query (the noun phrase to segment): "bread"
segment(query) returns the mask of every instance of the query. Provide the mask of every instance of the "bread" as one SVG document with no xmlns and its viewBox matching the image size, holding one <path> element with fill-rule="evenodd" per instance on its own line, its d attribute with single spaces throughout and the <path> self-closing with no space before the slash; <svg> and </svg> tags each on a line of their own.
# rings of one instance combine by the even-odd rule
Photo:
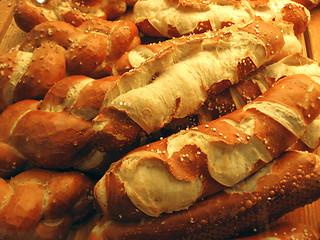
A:
<svg viewBox="0 0 320 240">
<path fill-rule="evenodd" d="M 28 32 L 37 25 L 49 21 L 58 21 L 56 20 L 64 21 L 75 26 L 81 25 L 84 21 L 97 19 L 106 19 L 113 20 L 123 14 L 126 10 L 128 5 L 132 7 L 136 0 L 120 0 L 88 1 L 83 1 L 81 2 L 73 0 L 61 1 L 40 2 L 28 0 L 19 0 L 15 6 L 14 17 L 17 26 L 24 31 Z"/>
<path fill-rule="evenodd" d="M 265 66 L 245 77 L 244 80 L 234 85 L 217 95 L 209 95 L 204 107 L 206 107 L 211 120 L 218 118 L 242 107 L 252 101 L 271 87 L 274 82 L 286 76 L 308 72 L 308 74 L 319 75 L 320 73 L 320 67 L 319 63 L 298 53 L 287 56 L 275 63 Z"/>
<path fill-rule="evenodd" d="M 148 60 L 138 67 L 122 75 L 107 93 L 106 100 L 102 106 L 100 113 L 94 120 L 94 129 L 96 133 L 96 144 L 105 149 L 113 149 L 116 145 L 122 147 L 136 139 L 140 128 L 148 134 L 158 130 L 175 118 L 183 118 L 200 108 L 205 101 L 209 92 L 219 93 L 231 85 L 235 84 L 251 72 L 272 60 L 281 50 L 285 43 L 281 30 L 276 24 L 259 21 L 240 27 L 234 26 L 216 33 L 209 31 L 205 37 L 198 38 L 193 37 L 167 48 Z M 116 120 L 122 118 L 123 123 Z"/>
<path fill-rule="evenodd" d="M 3 111 L 7 107 L 14 102 L 20 101 L 23 99 L 39 99 L 43 98 L 46 92 L 54 83 L 65 77 L 66 73 L 66 63 L 64 55 L 64 49 L 58 45 L 53 47 L 52 44 L 46 43 L 31 52 L 15 50 L 1 55 L 0 60 L 2 75 L 0 75 L 0 111 Z M 54 67 L 55 71 L 51 71 Z"/>
<path fill-rule="evenodd" d="M 50 240 L 63 239 L 71 228 L 72 224 L 83 219 L 93 213 L 93 201 L 92 194 L 93 182 L 86 176 L 77 172 L 58 172 L 46 170 L 34 169 L 24 172 L 14 177 L 7 182 L 1 178 L 0 181 L 1 190 L 0 197 L 1 204 L 0 215 L 0 238 L 9 240 L 12 239 L 24 239 Z"/>
<path fill-rule="evenodd" d="M 294 1 L 303 5 L 309 9 L 310 10 L 316 7 L 320 4 L 320 1 L 318 0 L 294 0 Z"/>
<path fill-rule="evenodd" d="M 21 43 L 14 50 L 0 56 L 0 111 L 3 111 L 6 107 L 15 102 L 25 99 L 42 99 L 50 87 L 63 78 L 70 75 L 84 75 L 99 78 L 105 77 L 112 74 L 112 67 L 116 60 L 126 52 L 130 50 L 140 43 L 139 33 L 137 27 L 131 22 L 122 20 L 112 22 L 104 20 L 86 22 L 77 28 L 69 24 L 62 22 L 46 22 L 39 25 L 31 31 Z"/>
<path fill-rule="evenodd" d="M 301 239 L 301 240 L 305 239 L 316 240 L 320 238 L 320 236 L 319 232 L 315 229 L 303 224 L 286 222 L 285 223 L 281 223 L 264 232 L 254 235 L 247 237 L 243 237 L 236 240 L 266 240 L 272 238 L 276 240 L 284 240 Z"/>
<path fill-rule="evenodd" d="M 41 167 L 48 168 L 56 168 L 63 169 L 72 167 L 83 162 L 93 149 L 91 147 L 91 140 L 94 134 L 91 121 L 98 113 L 101 105 L 104 99 L 105 93 L 110 86 L 118 77 L 112 76 L 97 80 L 84 76 L 77 75 L 65 78 L 56 83 L 48 92 L 42 101 L 28 100 L 21 101 L 10 106 L 0 115 L 0 121 L 2 124 L 0 131 L 2 135 L 1 141 L 8 144 L 27 161 Z"/>
<path fill-rule="evenodd" d="M 302 33 L 305 29 L 309 21 L 310 15 L 309 11 L 303 6 L 293 1 L 282 0 L 282 1 L 275 0 L 261 1 L 199 1 L 193 0 L 189 1 L 185 0 L 178 1 L 166 0 L 146 0 L 135 3 L 134 12 L 135 22 L 138 26 L 141 32 L 147 35 L 153 36 L 176 37 L 193 33 L 199 33 L 211 30 L 218 30 L 226 26 L 230 26 L 234 24 L 247 23 L 257 19 L 261 19 L 265 21 L 287 21 L 295 23 L 295 33 Z"/>
<path fill-rule="evenodd" d="M 149 44 L 139 45 L 130 51 L 125 53 L 118 59 L 113 67 L 113 75 L 121 75 L 126 72 L 141 65 L 146 60 L 153 57 L 158 54 L 175 45 L 181 44 L 186 41 L 190 41 L 191 39 L 204 38 L 208 38 L 213 33 L 208 32 L 200 34 L 194 34 L 171 39 L 154 43 Z M 276 62 L 285 57 L 289 55 L 302 52 L 302 48 L 300 42 L 295 35 L 293 29 L 294 24 L 286 22 L 275 22 L 274 24 L 281 29 L 285 43 L 281 50 L 277 55 L 277 57 L 274 57 L 272 61 Z"/>
<path fill-rule="evenodd" d="M 26 100 L 13 105 L 12 105 L 5 111 L 0 115 L 0 148 L 1 152 L 0 157 L 0 163 L 1 169 L 0 178 L 8 178 L 20 172 L 26 168 L 29 164 L 26 158 L 14 148 L 11 145 L 11 138 L 12 130 L 15 125 L 17 120 L 28 112 L 39 109 L 39 101 L 33 100 Z"/>
<path fill-rule="evenodd" d="M 165 214 L 157 218 L 142 218 L 137 221 L 120 221 L 112 220 L 107 214 L 97 225 L 92 231 L 88 239 L 92 240 L 105 239 L 148 239 L 231 239 L 245 233 L 254 233 L 265 228 L 269 222 L 274 220 L 294 209 L 298 208 L 319 198 L 319 158 L 317 155 L 305 152 L 298 152 L 294 151 L 284 153 L 275 160 L 265 166 L 252 176 L 234 186 L 196 203 L 187 210 L 177 212 L 169 214 Z M 308 230 L 305 231 L 311 234 L 307 237 L 317 237 Z"/>
<path fill-rule="evenodd" d="M 319 114 L 319 78 L 315 76 L 310 77 L 306 75 L 294 75 L 282 79 L 266 92 L 258 98 L 237 111 L 216 120 L 189 130 L 180 132 L 167 138 L 136 149 L 114 164 L 100 180 L 95 187 L 95 196 L 104 214 L 116 219 L 120 216 L 124 219 L 135 219 L 140 217 L 141 211 L 145 214 L 152 216 L 158 216 L 164 212 L 172 212 L 188 208 L 197 201 L 223 189 L 234 185 L 257 170 L 287 149 L 298 139 L 303 135 L 309 125 Z"/>
</svg>

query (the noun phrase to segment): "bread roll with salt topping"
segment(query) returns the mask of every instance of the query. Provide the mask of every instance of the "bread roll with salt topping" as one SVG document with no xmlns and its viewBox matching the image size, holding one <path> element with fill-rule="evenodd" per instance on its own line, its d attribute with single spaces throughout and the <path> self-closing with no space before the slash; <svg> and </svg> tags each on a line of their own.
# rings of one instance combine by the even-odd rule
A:
<svg viewBox="0 0 320 240">
<path fill-rule="evenodd" d="M 138 67 L 122 75 L 109 90 L 106 95 L 106 100 L 102 106 L 100 113 L 94 120 L 94 130 L 96 134 L 96 144 L 105 149 L 121 148 L 133 142 L 137 137 L 141 129 L 148 134 L 158 130 L 175 118 L 184 118 L 198 109 L 205 102 L 209 92 L 217 94 L 240 81 L 247 75 L 263 65 L 273 60 L 282 49 L 285 44 L 283 33 L 276 23 L 259 21 L 243 26 L 235 26 L 216 32 L 209 32 L 199 37 L 186 38 L 167 48 L 146 61 Z"/>
<path fill-rule="evenodd" d="M 320 198 L 319 184 L 320 174 L 319 156 L 306 152 L 290 151 L 282 154 L 276 159 L 262 168 L 257 172 L 234 186 L 202 200 L 193 205 L 189 209 L 169 214 L 165 214 L 157 218 L 142 218 L 136 221 L 120 221 L 112 220 L 109 216 L 105 216 L 96 226 L 92 231 L 89 237 L 90 240 L 110 239 L 175 239 L 220 239 L 232 239 L 243 234 L 256 233 L 263 230 L 272 221 L 293 210 Z M 290 240 L 292 236 L 297 236 L 299 240 L 304 239 L 318 239 L 319 235 L 308 227 L 301 231 L 300 226 L 295 229 L 289 228 L 287 234 Z M 258 235 L 247 239 L 260 239 Z M 275 235 L 270 237 L 277 239 Z"/>
<path fill-rule="evenodd" d="M 302 5 L 290 0 L 277 0 L 255 1 L 243 0 L 239 1 L 227 0 L 212 1 L 184 0 L 140 0 L 135 4 L 134 11 L 134 15 L 135 21 L 141 31 L 147 35 L 153 36 L 176 37 L 193 33 L 199 33 L 211 30 L 216 30 L 236 24 L 246 24 L 255 20 L 260 19 L 266 21 L 286 21 L 294 23 L 296 33 L 302 33 L 305 29 L 310 19 L 310 12 Z"/>
<path fill-rule="evenodd" d="M 156 217 L 163 213 L 168 213 L 188 208 L 197 201 L 213 194 L 227 187 L 233 186 L 253 173 L 287 149 L 304 134 L 310 124 L 320 114 L 320 78 L 316 76 L 294 75 L 282 79 L 262 95 L 244 107 L 223 117 L 216 120 L 176 134 L 164 139 L 141 147 L 131 152 L 114 164 L 97 184 L 95 190 L 96 199 L 105 214 L 114 218 L 133 219 L 139 218 L 142 213 Z"/>
</svg>

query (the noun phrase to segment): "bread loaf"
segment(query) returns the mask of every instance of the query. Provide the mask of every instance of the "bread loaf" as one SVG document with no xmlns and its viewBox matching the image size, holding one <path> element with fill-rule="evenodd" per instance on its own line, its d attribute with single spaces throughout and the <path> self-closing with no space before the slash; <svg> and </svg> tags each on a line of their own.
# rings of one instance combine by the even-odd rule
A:
<svg viewBox="0 0 320 240">
<path fill-rule="evenodd" d="M 1 192 L 0 195 L 1 206 L 0 213 L 0 238 L 9 240 L 18 239 L 25 239 L 50 240 L 63 239 L 71 228 L 72 224 L 83 219 L 93 212 L 93 201 L 92 194 L 93 182 L 86 176 L 77 172 L 58 172 L 46 170 L 34 169 L 24 172 L 14 177 L 7 182 L 3 179 L 0 179 Z"/>
<path fill-rule="evenodd" d="M 183 0 L 179 1 L 167 0 L 142 0 L 135 3 L 134 12 L 135 21 L 141 31 L 147 35 L 153 36 L 176 37 L 193 33 L 199 33 L 211 30 L 218 30 L 226 26 L 230 26 L 234 24 L 244 23 L 248 23 L 260 18 L 265 21 L 287 21 L 295 23 L 295 33 L 302 33 L 305 29 L 309 21 L 310 15 L 309 11 L 303 6 L 293 1 L 284 0 L 250 1 L 243 0 L 241 1 L 199 1 L 193 0 L 189 1 Z"/>
<path fill-rule="evenodd" d="M 107 93 L 106 100 L 102 106 L 100 113 L 94 120 L 94 128 L 97 138 L 95 142 L 104 149 L 111 149 L 118 145 L 122 147 L 136 139 L 140 128 L 148 134 L 158 130 L 175 118 L 183 118 L 200 108 L 205 101 L 209 92 L 218 93 L 243 79 L 246 75 L 270 61 L 280 52 L 285 43 L 281 30 L 276 24 L 259 21 L 242 27 L 234 26 L 216 33 L 211 32 L 203 38 L 187 38 L 183 41 L 166 49 L 148 60 L 138 67 L 122 75 Z M 124 119 L 123 124 L 115 119 Z M 117 122 L 116 128 L 114 122 Z"/>
<path fill-rule="evenodd" d="M 216 120 L 189 130 L 180 132 L 167 138 L 136 149 L 114 164 L 97 184 L 95 190 L 96 199 L 105 214 L 114 218 L 133 219 L 141 215 L 141 211 L 150 216 L 158 216 L 164 212 L 171 212 L 188 208 L 195 202 L 227 187 L 231 187 L 251 174 L 284 151 L 303 135 L 309 125 L 319 114 L 319 77 L 303 75 L 294 75 L 282 79 L 260 97 L 248 104 L 243 108 Z"/>
<path fill-rule="evenodd" d="M 17 113 L 15 118 L 10 117 L 13 108 L 24 104 L 19 102 L 15 104 L 2 113 L 5 122 L 9 117 L 12 124 L 7 133 L 11 146 L 26 159 L 36 165 L 47 168 L 69 168 L 81 163 L 93 150 L 91 147 L 91 141 L 94 134 L 91 119 L 95 117 L 98 113 L 106 91 L 117 77 L 113 76 L 98 80 L 83 76 L 78 75 L 65 78 L 56 83 L 48 92 L 37 108 L 19 115 Z"/>
<path fill-rule="evenodd" d="M 11 135 L 15 125 L 19 118 L 20 118 L 30 111 L 38 110 L 40 102 L 35 100 L 24 100 L 8 107 L 0 116 L 0 153 L 0 161 L 1 169 L 0 178 L 8 178 L 24 170 L 29 164 L 26 158 L 13 147 L 11 145 Z"/>
<path fill-rule="evenodd" d="M 133 6 L 136 0 L 121 0 L 113 1 L 115 0 L 93 1 L 82 1 L 80 2 L 75 0 L 61 1 L 48 1 L 40 2 L 28 0 L 19 0 L 15 7 L 14 18 L 17 25 L 19 27 L 24 31 L 28 32 L 37 25 L 49 21 L 64 21 L 75 26 L 79 26 L 84 22 L 90 20 L 107 19 L 111 20 L 116 18 L 123 14 L 126 10 L 128 5 Z"/>
<path fill-rule="evenodd" d="M 286 76 L 297 74 L 302 74 L 308 72 L 308 74 L 316 75 L 320 75 L 320 67 L 319 63 L 298 53 L 287 56 L 275 63 L 265 66 L 245 77 L 244 80 L 234 85 L 217 95 L 209 94 L 204 106 L 208 109 L 207 113 L 211 116 L 209 119 L 213 120 L 242 107 L 252 101 L 271 87 L 274 82 Z"/>
<path fill-rule="evenodd" d="M 182 43 L 191 39 L 203 38 L 207 38 L 214 33 L 210 32 L 199 34 L 194 34 L 171 39 L 154 43 L 142 45 L 139 45 L 130 51 L 122 55 L 117 61 L 114 66 L 113 71 L 113 75 L 121 75 L 126 72 L 141 65 L 146 60 L 153 57 L 166 49 Z M 302 48 L 300 42 L 295 35 L 293 30 L 294 24 L 287 22 L 274 22 L 274 24 L 281 29 L 285 43 L 282 49 L 272 61 L 276 62 L 285 57 L 289 55 L 302 52 Z"/>
<path fill-rule="evenodd" d="M 122 20 L 112 22 L 104 20 L 86 22 L 77 28 L 69 24 L 62 22 L 46 22 L 41 24 L 34 28 L 18 46 L 12 51 L 4 54 L 0 56 L 0 111 L 3 111 L 6 107 L 15 102 L 25 99 L 42 99 L 51 86 L 58 81 L 69 75 L 84 75 L 99 78 L 105 77 L 112 74 L 112 67 L 117 59 L 140 43 L 139 33 L 137 27 L 131 22 Z"/>
<path fill-rule="evenodd" d="M 320 197 L 319 181 L 320 177 L 319 166 L 319 158 L 317 155 L 305 152 L 286 152 L 251 176 L 233 187 L 220 192 L 197 203 L 189 209 L 169 214 L 165 214 L 157 218 L 142 218 L 137 221 L 116 221 L 107 216 L 98 223 L 91 233 L 88 239 L 92 240 L 105 239 L 148 239 L 231 239 L 244 233 L 248 234 L 260 231 L 265 228 L 267 224 L 294 209 L 298 208 L 315 200 Z M 308 237 L 317 237 L 308 230 Z M 290 232 L 289 238 L 295 232 Z"/>
</svg>

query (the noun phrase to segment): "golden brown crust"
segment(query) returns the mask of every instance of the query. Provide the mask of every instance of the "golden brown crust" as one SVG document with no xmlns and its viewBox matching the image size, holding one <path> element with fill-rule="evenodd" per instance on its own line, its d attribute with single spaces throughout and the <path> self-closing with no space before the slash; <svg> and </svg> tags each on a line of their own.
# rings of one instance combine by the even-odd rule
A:
<svg viewBox="0 0 320 240">
<path fill-rule="evenodd" d="M 1 178 L 1 205 L 0 214 L 1 218 L 0 223 L 0 233 L 1 239 L 19 239 L 23 238 L 32 239 L 62 239 L 67 233 L 73 223 L 86 217 L 93 211 L 91 194 L 93 183 L 88 177 L 76 172 L 57 172 L 37 169 L 33 169 L 22 173 L 13 178 L 7 183 Z"/>
<path fill-rule="evenodd" d="M 70 168 L 79 162 L 81 154 L 87 154 L 90 150 L 89 143 L 93 136 L 92 126 L 90 122 L 74 116 L 67 112 L 49 112 L 41 110 L 37 110 L 29 112 L 19 119 L 11 135 L 12 142 L 12 146 L 18 150 L 21 154 L 36 165 L 39 166 L 49 168 Z"/>
<path fill-rule="evenodd" d="M 117 133 L 113 133 L 115 139 L 124 139 L 118 146 L 124 147 L 125 142 L 129 142 L 137 137 L 138 130 L 126 130 L 130 121 L 126 121 L 121 130 L 121 124 L 114 126 L 115 121 L 110 120 L 112 116 L 117 118 L 116 114 L 105 114 L 110 112 L 119 114 L 133 121 L 132 128 L 136 124 L 148 134 L 157 131 L 176 118 L 184 118 L 200 108 L 209 94 L 218 94 L 230 86 L 242 80 L 244 76 L 271 60 L 285 44 L 284 36 L 276 24 L 258 21 L 249 24 L 245 27 L 235 27 L 216 32 L 210 32 L 171 40 L 158 44 L 138 47 L 143 58 L 146 51 L 146 59 L 139 64 L 131 71 L 124 73 L 110 89 L 98 117 L 94 119 L 94 128 L 99 138 L 96 142 L 106 149 L 110 146 L 108 141 L 103 141 L 103 135 L 110 136 L 110 129 L 116 129 Z M 236 43 L 242 37 L 243 48 Z M 263 53 L 256 51 L 256 47 L 260 49 Z M 203 63 L 203 59 L 209 60 Z M 213 67 L 217 71 L 212 71 Z"/>
<path fill-rule="evenodd" d="M 254 101 L 243 108 L 216 120 L 176 134 L 162 140 L 137 148 L 117 162 L 104 176 L 96 187 L 96 195 L 106 216 L 112 214 L 111 218 L 131 219 L 135 217 L 130 215 L 137 208 L 151 216 L 157 216 L 164 211 L 171 212 L 183 207 L 185 203 L 190 201 L 190 206 L 195 201 L 211 195 L 227 186 L 233 186 L 235 180 L 241 176 L 240 172 L 244 174 L 242 179 L 250 175 L 287 149 L 299 139 L 310 124 L 319 114 L 320 101 L 318 97 L 320 90 L 319 80 L 317 76 L 310 77 L 306 75 L 294 75 L 280 80 L 270 89 Z M 178 190 L 181 183 L 197 191 L 196 196 L 186 196 Z M 161 174 L 162 181 L 149 179 L 146 174 L 145 169 L 157 169 L 156 174 Z M 132 205 L 122 206 L 120 201 L 115 201 L 117 193 L 122 198 L 128 198 L 135 204 L 135 208 L 131 209 Z M 178 208 L 175 202 L 166 202 L 173 196 L 178 197 L 177 193 L 184 197 Z M 112 189 L 113 198 L 108 199 L 112 191 L 103 183 L 112 181 L 109 185 L 117 186 Z M 163 192 L 161 186 L 167 183 L 167 190 Z M 239 169 L 245 164 L 244 173 Z M 119 209 L 127 209 L 126 214 Z M 201 187 L 192 187 L 199 183 Z M 115 213 L 117 205 L 119 212 Z M 112 205 L 112 210 L 107 209 Z"/>
<path fill-rule="evenodd" d="M 295 29 L 296 33 L 300 33 L 304 31 L 310 19 L 310 13 L 304 6 L 292 1 L 283 1 L 281 2 L 272 0 L 256 1 L 199 1 L 195 0 L 187 1 L 154 1 L 150 0 L 148 1 L 138 1 L 134 8 L 135 21 L 139 28 L 144 34 L 152 36 L 177 37 L 194 33 L 201 33 L 210 30 L 218 30 L 224 27 L 236 24 L 244 24 L 259 19 L 266 21 L 288 21 L 296 24 Z M 183 20 L 188 16 L 188 21 Z M 162 17 L 164 15 L 167 17 Z"/>
<path fill-rule="evenodd" d="M 100 0 L 80 1 L 76 0 L 60 1 L 50 1 L 38 2 L 34 0 L 19 0 L 15 8 L 14 17 L 16 24 L 24 31 L 28 32 L 37 25 L 49 21 L 55 21 L 59 20 L 64 21 L 75 26 L 80 26 L 84 21 L 103 19 L 114 20 L 123 14 L 127 10 L 127 5 L 132 6 L 137 0 L 128 1 L 124 0 Z"/>
<path fill-rule="evenodd" d="M 49 89 L 57 82 L 69 75 L 84 75 L 96 78 L 102 78 L 113 74 L 112 68 L 117 59 L 121 57 L 125 52 L 130 50 L 141 43 L 138 30 L 134 23 L 123 20 L 115 21 L 97 20 L 85 22 L 77 28 L 67 23 L 58 21 L 52 22 L 45 22 L 37 25 L 15 49 L 10 52 L 0 55 L 0 111 L 3 111 L 6 107 L 15 102 L 25 99 L 42 99 Z"/>
<path fill-rule="evenodd" d="M 271 221 L 281 216 L 290 211 L 319 198 L 319 160 L 317 156 L 306 152 L 287 152 L 274 161 L 264 170 L 262 169 L 254 175 L 230 189 L 219 193 L 211 197 L 198 202 L 187 210 L 171 214 L 164 215 L 158 218 L 148 218 L 135 222 L 118 222 L 110 220 L 106 218 L 102 220 L 91 233 L 92 239 L 106 238 L 109 239 L 139 239 L 143 238 L 162 239 L 229 239 L 243 233 L 262 229 Z"/>
<path fill-rule="evenodd" d="M 318 231 L 315 229 L 306 225 L 301 224 L 297 223 L 285 222 L 272 227 L 272 228 L 264 232 L 247 237 L 237 238 L 237 240 L 266 240 L 273 237 L 279 239 L 283 240 L 302 239 L 300 240 L 306 239 L 315 240 L 319 239 L 320 235 Z"/>
</svg>

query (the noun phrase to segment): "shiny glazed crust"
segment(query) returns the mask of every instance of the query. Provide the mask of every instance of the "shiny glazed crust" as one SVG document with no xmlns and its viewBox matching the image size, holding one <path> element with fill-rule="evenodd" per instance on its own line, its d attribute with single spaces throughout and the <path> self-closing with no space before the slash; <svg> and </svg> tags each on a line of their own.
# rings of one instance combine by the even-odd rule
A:
<svg viewBox="0 0 320 240">
<path fill-rule="evenodd" d="M 230 239 L 244 233 L 255 232 L 262 229 L 271 221 L 294 209 L 304 205 L 307 202 L 311 202 L 319 198 L 319 159 L 316 155 L 305 152 L 286 152 L 251 176 L 233 187 L 225 190 L 198 202 L 187 210 L 181 211 L 171 214 L 165 214 L 157 218 L 147 218 L 129 222 L 114 221 L 109 218 L 102 219 L 93 230 L 89 239 L 197 239 Z M 310 230 L 304 230 L 311 234 Z"/>
<path fill-rule="evenodd" d="M 163 212 L 170 212 L 188 208 L 198 200 L 211 195 L 226 187 L 230 187 L 242 180 L 276 157 L 292 145 L 302 136 L 312 122 L 319 114 L 318 106 L 320 102 L 318 97 L 320 89 L 319 78 L 315 76 L 311 77 L 304 75 L 294 75 L 280 80 L 271 88 L 258 98 L 240 109 L 214 121 L 183 131 L 164 139 L 136 149 L 114 164 L 97 184 L 95 188 L 95 196 L 105 214 L 116 219 L 138 219 L 141 215 L 141 211 L 150 216 L 158 216 Z M 306 91 L 310 87 L 310 91 Z"/>
<path fill-rule="evenodd" d="M 93 183 L 85 176 L 77 172 L 67 172 L 63 173 L 46 170 L 34 169 L 24 172 L 18 175 L 7 182 L 0 178 L 1 191 L 0 198 L 1 203 L 0 216 L 0 235 L 1 239 L 52 239 L 64 239 L 72 224 L 86 217 L 92 213 L 92 193 Z"/>
<path fill-rule="evenodd" d="M 265 21 L 288 21 L 295 24 L 295 32 L 299 33 L 303 32 L 309 22 L 310 14 L 308 10 L 303 6 L 293 1 L 279 1 L 275 0 L 259 1 L 204 1 L 193 1 L 151 0 L 138 1 L 135 5 L 134 10 L 135 21 L 141 31 L 147 35 L 153 36 L 174 37 L 195 33 L 199 33 L 211 30 L 215 31 L 227 26 L 230 26 L 234 24 L 247 23 L 257 19 L 261 19 Z"/>
</svg>

